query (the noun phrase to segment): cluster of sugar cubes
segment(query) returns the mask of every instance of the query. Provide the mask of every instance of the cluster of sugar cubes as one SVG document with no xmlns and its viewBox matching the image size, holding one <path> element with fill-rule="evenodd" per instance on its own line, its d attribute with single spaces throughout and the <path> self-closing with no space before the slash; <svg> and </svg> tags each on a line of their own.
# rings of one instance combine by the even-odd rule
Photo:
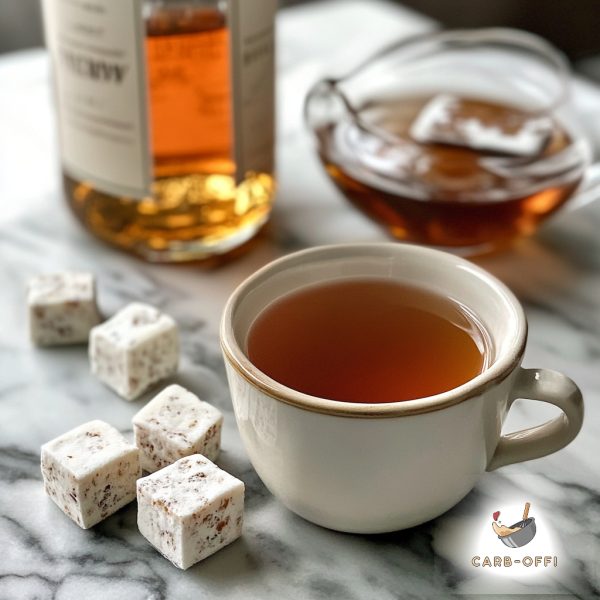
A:
<svg viewBox="0 0 600 600">
<path fill-rule="evenodd" d="M 101 421 L 94 421 L 81 425 L 42 446 L 42 473 L 46 492 L 63 511 L 83 529 L 93 526 L 135 498 L 137 481 L 138 529 L 158 551 L 180 568 L 186 569 L 237 539 L 243 530 L 244 484 L 208 459 L 218 457 L 223 417 L 220 411 L 180 386 L 172 385 L 165 389 L 134 416 L 133 423 L 137 446 L 130 445 L 115 428 Z M 142 478 L 142 469 L 155 472 Z"/>
<path fill-rule="evenodd" d="M 128 305 L 103 324 L 97 307 L 95 279 L 91 274 L 80 272 L 62 272 L 36 276 L 29 281 L 27 298 L 29 314 L 30 337 L 37 346 L 49 346 L 89 342 L 89 355 L 92 372 L 104 383 L 125 399 L 132 400 L 138 397 L 152 385 L 174 374 L 177 370 L 179 358 L 179 343 L 177 323 L 169 316 L 149 305 L 135 302 Z"/>
<path fill-rule="evenodd" d="M 165 556 L 180 568 L 187 568 L 241 536 L 244 500 L 244 484 L 212 463 L 219 455 L 223 417 L 219 410 L 178 385 L 171 385 L 161 392 L 133 417 L 135 446 L 131 444 L 111 425 L 98 420 L 84 424 L 41 446 L 41 467 L 45 490 L 60 509 L 82 528 L 92 527 L 136 498 L 137 481 L 138 521 L 140 532 Z M 179 362 L 179 337 L 175 320 L 144 303 L 131 303 L 101 325 L 96 302 L 94 277 L 86 273 L 58 273 L 39 276 L 30 281 L 28 296 L 31 338 L 34 343 L 45 346 L 89 341 L 89 355 L 92 373 L 126 400 L 134 400 L 154 384 L 174 374 Z M 141 479 L 142 469 L 153 474 Z"/>
<path fill-rule="evenodd" d="M 87 529 L 112 514 L 135 498 L 137 481 L 138 529 L 156 549 L 179 568 L 186 569 L 237 539 L 242 533 L 244 501 L 244 484 L 214 464 L 208 457 L 197 452 L 199 448 L 214 458 L 220 451 L 220 433 L 223 417 L 219 411 L 183 388 L 173 385 L 163 391 L 134 417 L 135 437 L 144 441 L 139 448 L 128 443 L 116 429 L 100 420 L 81 425 L 42 446 L 41 468 L 46 492 L 63 511 L 82 528 Z M 143 465 L 155 473 L 141 478 Z"/>
</svg>

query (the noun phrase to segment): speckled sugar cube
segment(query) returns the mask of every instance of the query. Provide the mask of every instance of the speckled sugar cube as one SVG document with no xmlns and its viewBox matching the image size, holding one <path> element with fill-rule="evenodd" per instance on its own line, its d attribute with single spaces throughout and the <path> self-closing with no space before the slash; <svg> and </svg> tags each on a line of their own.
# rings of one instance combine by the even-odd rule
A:
<svg viewBox="0 0 600 600">
<path fill-rule="evenodd" d="M 41 451 L 41 468 L 46 492 L 62 511 L 84 529 L 91 527 L 133 500 L 136 495 L 136 481 L 141 475 L 138 448 L 128 443 L 125 439 L 115 428 L 100 420 L 95 420 L 81 425 L 43 445 Z"/>
<path fill-rule="evenodd" d="M 132 303 L 125 307 L 109 320 L 93 329 L 90 334 L 89 354 L 92 372 L 104 383 L 126 400 L 134 400 L 153 384 L 174 374 L 177 369 L 179 357 L 179 345 L 177 325 L 173 319 L 150 305 L 139 303 Z"/>
<path fill-rule="evenodd" d="M 201 455 L 195 455 L 181 459 L 169 466 L 137 481 L 138 529 L 158 551 L 179 568 L 186 569 L 234 541 L 241 535 L 243 522 L 244 484 Z"/>
<path fill-rule="evenodd" d="M 63 272 L 59 273 L 38 275 L 29 281 L 27 298 L 29 313 L 30 336 L 33 343 L 40 346 L 60 345 L 87 342 L 90 330 L 101 321 L 96 302 L 95 283 L 92 274 L 79 272 Z"/>
<path fill-rule="evenodd" d="M 197 396 L 177 384 L 166 388 L 141 409 L 133 418 L 133 427 L 136 444 L 140 450 L 140 460 L 143 470 L 153 472 L 169 465 L 182 457 L 194 454 L 200 454 L 213 461 L 217 458 L 220 450 L 220 441 L 223 416 L 219 410 L 208 403 L 201 401 Z"/>
</svg>

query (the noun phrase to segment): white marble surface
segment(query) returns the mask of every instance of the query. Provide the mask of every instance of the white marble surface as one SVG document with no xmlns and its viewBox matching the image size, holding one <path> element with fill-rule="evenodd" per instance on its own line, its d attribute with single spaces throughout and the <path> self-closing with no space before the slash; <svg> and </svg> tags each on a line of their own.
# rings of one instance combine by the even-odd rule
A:
<svg viewBox="0 0 600 600">
<path fill-rule="evenodd" d="M 477 261 L 508 283 L 526 305 L 531 334 L 525 364 L 560 369 L 575 379 L 583 389 L 588 414 L 578 440 L 559 454 L 485 475 L 475 490 L 448 514 L 415 529 L 382 536 L 348 536 L 313 526 L 285 510 L 265 489 L 248 462 L 235 427 L 216 334 L 223 302 L 236 284 L 254 270 L 285 251 L 320 243 L 384 238 L 378 230 L 343 201 L 321 171 L 299 118 L 304 91 L 321 74 L 340 70 L 391 38 L 432 27 L 426 20 L 381 2 L 325 2 L 281 12 L 279 24 L 279 197 L 272 224 L 249 254 L 220 268 L 150 266 L 94 242 L 72 219 L 61 201 L 45 54 L 38 50 L 0 59 L 0 428 L 0 599 L 185 599 L 190 598 L 329 598 L 333 599 L 444 598 L 456 595 L 544 594 L 568 598 L 595 598 L 600 594 L 600 382 L 600 204 L 561 214 L 534 238 L 522 242 L 506 253 Z M 187 572 L 180 572 L 158 555 L 137 532 L 135 503 L 88 532 L 75 527 L 43 494 L 39 466 L 40 444 L 87 419 L 101 418 L 131 435 L 131 417 L 145 402 L 125 403 L 90 376 L 85 347 L 34 350 L 28 341 L 24 300 L 24 283 L 32 274 L 66 268 L 92 270 L 98 275 L 101 307 L 109 315 L 131 300 L 149 301 L 176 317 L 183 330 L 183 362 L 177 381 L 220 408 L 226 416 L 220 465 L 247 483 L 247 516 L 243 538 Z M 534 572 L 508 571 L 502 576 L 470 566 L 481 532 L 491 529 L 491 512 L 529 500 L 540 527 L 540 541 L 552 531 L 553 543 L 541 551 L 558 556 L 558 567 Z M 576 100 L 590 133 L 600 133 L 600 91 L 578 83 Z M 506 428 L 539 422 L 553 412 L 542 405 L 517 403 Z M 491 541 L 489 552 L 506 554 L 496 540 Z"/>
</svg>

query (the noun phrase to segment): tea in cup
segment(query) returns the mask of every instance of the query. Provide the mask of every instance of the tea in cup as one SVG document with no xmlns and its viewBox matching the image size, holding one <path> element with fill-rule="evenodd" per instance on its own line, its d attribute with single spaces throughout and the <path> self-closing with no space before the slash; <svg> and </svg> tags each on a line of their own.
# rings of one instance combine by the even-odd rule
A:
<svg viewBox="0 0 600 600">
<path fill-rule="evenodd" d="M 310 285 L 285 295 L 268 305 L 258 316 L 250 328 L 247 345 L 248 357 L 256 367 L 276 381 L 303 393 L 342 402 L 371 403 L 399 402 L 433 395 L 453 389 L 472 379 L 486 368 L 490 358 L 490 336 L 469 309 L 454 300 L 420 288 L 377 277 L 364 277 L 359 279 L 344 279 Z"/>
</svg>

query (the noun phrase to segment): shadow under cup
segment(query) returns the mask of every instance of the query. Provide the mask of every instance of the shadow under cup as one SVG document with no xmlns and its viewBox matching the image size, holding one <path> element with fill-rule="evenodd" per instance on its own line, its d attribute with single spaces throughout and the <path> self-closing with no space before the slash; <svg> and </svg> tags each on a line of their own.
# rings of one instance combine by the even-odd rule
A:
<svg viewBox="0 0 600 600">
<path fill-rule="evenodd" d="M 526 322 L 523 310 L 513 294 L 500 282 L 480 268 L 456 256 L 421 247 L 399 244 L 355 244 L 310 249 L 279 259 L 250 276 L 232 295 L 225 309 L 221 327 L 221 340 L 238 428 L 252 464 L 269 490 L 294 512 L 315 523 L 341 531 L 371 533 L 391 531 L 419 524 L 443 513 L 465 496 L 490 464 L 499 443 L 502 424 L 517 390 L 515 383 L 525 371 L 519 368 L 526 342 Z M 426 398 L 386 404 L 350 403 L 313 397 L 284 386 L 257 369 L 246 356 L 247 335 L 254 320 L 266 305 L 284 294 L 312 284 L 346 278 L 356 279 L 367 276 L 385 278 L 419 287 L 453 298 L 473 311 L 493 341 L 488 368 L 472 380 L 452 390 Z M 565 441 L 549 450 L 536 452 L 538 456 L 554 451 L 572 439 Z M 499 464 L 535 457 L 514 457 Z"/>
</svg>

